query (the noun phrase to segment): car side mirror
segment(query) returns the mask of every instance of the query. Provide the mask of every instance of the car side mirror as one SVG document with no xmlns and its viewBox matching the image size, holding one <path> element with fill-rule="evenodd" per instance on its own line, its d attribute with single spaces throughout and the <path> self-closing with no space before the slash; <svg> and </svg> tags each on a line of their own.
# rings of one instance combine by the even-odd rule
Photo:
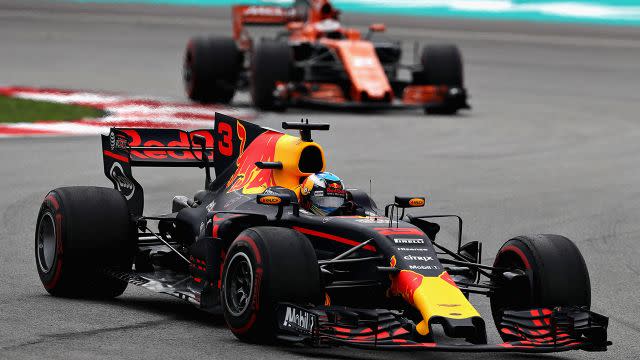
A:
<svg viewBox="0 0 640 360">
<path fill-rule="evenodd" d="M 264 205 L 281 206 L 279 207 L 287 206 L 291 204 L 291 200 L 290 195 L 286 194 L 266 193 L 258 194 L 256 200 L 257 198 L 257 203 Z"/>
<path fill-rule="evenodd" d="M 389 204 L 385 206 L 385 217 L 389 217 L 389 211 L 393 215 L 395 209 L 402 209 L 402 213 L 399 217 L 401 220 L 404 216 L 406 207 L 407 208 L 421 207 L 425 206 L 426 201 L 426 197 L 413 197 L 395 196 L 394 202 L 393 204 Z"/>
<path fill-rule="evenodd" d="M 395 205 L 400 208 L 423 207 L 425 206 L 426 201 L 425 197 L 407 197 L 395 196 Z"/>
<path fill-rule="evenodd" d="M 278 211 L 275 218 L 279 220 L 282 217 L 284 208 L 286 206 L 293 205 L 293 212 L 295 216 L 299 216 L 299 205 L 297 201 L 293 201 L 290 194 L 282 193 L 268 192 L 266 193 L 258 194 L 256 198 L 258 204 L 273 206 L 278 206 Z"/>
</svg>

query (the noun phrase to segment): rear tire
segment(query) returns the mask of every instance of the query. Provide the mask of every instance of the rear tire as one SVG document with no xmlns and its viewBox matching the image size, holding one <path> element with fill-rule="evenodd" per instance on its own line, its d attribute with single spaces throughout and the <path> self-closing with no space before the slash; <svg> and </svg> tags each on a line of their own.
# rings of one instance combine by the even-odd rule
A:
<svg viewBox="0 0 640 360">
<path fill-rule="evenodd" d="M 254 106 L 259 109 L 265 111 L 283 111 L 286 107 L 284 101 L 277 99 L 274 95 L 277 82 L 288 83 L 290 79 L 292 54 L 289 45 L 285 42 L 263 39 L 256 47 L 251 60 L 251 94 Z"/>
<path fill-rule="evenodd" d="M 183 68 L 183 81 L 188 97 L 192 100 L 204 103 L 229 103 L 234 96 L 242 64 L 242 54 L 238 49 L 234 40 L 230 38 L 194 38 L 189 41 L 185 53 Z"/>
<path fill-rule="evenodd" d="M 236 337 L 243 341 L 258 343 L 269 343 L 275 340 L 278 327 L 276 320 L 276 307 L 279 302 L 288 302 L 301 305 L 321 303 L 322 294 L 321 290 L 319 269 L 314 249 L 307 238 L 295 230 L 275 227 L 255 227 L 243 231 L 231 245 L 226 256 L 222 278 L 221 298 L 224 317 L 229 327 Z"/>
<path fill-rule="evenodd" d="M 36 266 L 41 280 L 46 290 L 53 296 L 111 298 L 121 295 L 127 287 L 127 282 L 111 277 L 104 272 L 106 268 L 125 271 L 131 270 L 135 249 L 134 236 L 135 232 L 124 197 L 114 189 L 95 187 L 66 187 L 53 190 L 45 197 L 39 212 L 36 226 L 35 243 Z"/>
<path fill-rule="evenodd" d="M 591 291 L 589 275 L 585 262 L 579 250 L 573 242 L 567 238 L 559 235 L 542 234 L 530 236 L 519 236 L 509 240 L 501 248 L 496 256 L 494 266 L 519 269 L 524 271 L 527 277 L 521 281 L 515 281 L 509 282 L 500 287 L 491 297 L 491 308 L 496 325 L 500 324 L 502 311 L 509 309 L 526 309 L 546 307 L 551 308 L 558 306 L 579 306 L 589 308 L 591 301 Z"/>
</svg>

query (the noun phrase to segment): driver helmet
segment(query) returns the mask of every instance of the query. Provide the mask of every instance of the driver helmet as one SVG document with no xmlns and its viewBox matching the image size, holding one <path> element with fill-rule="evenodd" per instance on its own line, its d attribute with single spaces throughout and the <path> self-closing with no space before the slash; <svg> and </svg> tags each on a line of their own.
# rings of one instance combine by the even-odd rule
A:
<svg viewBox="0 0 640 360">
<path fill-rule="evenodd" d="M 320 172 L 309 176 L 302 182 L 300 191 L 301 197 L 301 206 L 305 209 L 312 212 L 317 215 L 323 216 L 332 215 L 345 203 L 347 194 L 342 180 L 331 172 Z"/>
</svg>

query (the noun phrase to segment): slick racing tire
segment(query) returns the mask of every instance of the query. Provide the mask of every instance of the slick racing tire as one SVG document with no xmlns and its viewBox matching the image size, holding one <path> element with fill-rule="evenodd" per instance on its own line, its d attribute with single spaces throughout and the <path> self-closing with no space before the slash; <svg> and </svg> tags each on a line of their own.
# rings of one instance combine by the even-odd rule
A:
<svg viewBox="0 0 640 360">
<path fill-rule="evenodd" d="M 234 40 L 230 38 L 194 38 L 189 41 L 186 48 L 183 67 L 183 81 L 188 97 L 192 100 L 203 103 L 229 103 L 234 96 L 237 87 L 238 79 L 242 65 L 242 54 L 238 49 Z"/>
<path fill-rule="evenodd" d="M 495 259 L 494 267 L 517 269 L 524 271 L 527 277 L 501 283 L 490 299 L 492 313 L 497 327 L 500 323 L 502 311 L 510 309 L 552 308 L 558 306 L 577 306 L 589 308 L 591 301 L 591 291 L 589 274 L 584 260 L 579 250 L 573 242 L 567 238 L 559 235 L 543 234 L 530 236 L 519 236 L 507 241 L 498 252 Z M 501 334 L 506 341 L 505 336 Z"/>
<path fill-rule="evenodd" d="M 36 224 L 35 243 L 35 257 L 38 274 L 45 288 L 51 295 L 67 297 L 110 298 L 118 296 L 123 293 L 128 283 L 105 274 L 105 269 L 112 269 L 118 271 L 127 271 L 131 270 L 135 250 L 135 232 L 124 197 L 115 189 L 96 187 L 64 187 L 50 191 L 41 205 Z"/>
<path fill-rule="evenodd" d="M 257 343 L 267 343 L 275 341 L 278 328 L 276 317 L 277 303 L 286 302 L 302 305 L 321 303 L 322 295 L 320 281 L 319 267 L 313 247 L 305 236 L 292 229 L 273 227 L 255 227 L 243 231 L 232 243 L 226 256 L 223 270 L 221 295 L 223 312 L 227 324 L 236 337 L 243 341 Z"/>
<path fill-rule="evenodd" d="M 457 46 L 452 44 L 441 44 L 437 45 L 429 45 L 424 47 L 422 52 L 421 59 L 422 70 L 413 73 L 413 84 L 420 85 L 445 85 L 449 87 L 453 87 L 464 88 L 463 77 L 463 62 L 461 54 Z M 429 107 L 424 110 L 431 114 L 455 114 L 458 110 L 458 106 L 440 106 L 436 107 Z"/>
<path fill-rule="evenodd" d="M 442 44 L 438 45 L 429 45 L 424 47 L 422 52 L 421 59 L 422 71 L 414 73 L 414 83 L 420 84 L 439 85 L 443 85 L 463 87 L 463 63 L 461 54 L 456 45 L 450 44 Z"/>
<path fill-rule="evenodd" d="M 263 111 L 282 111 L 287 107 L 284 99 L 277 99 L 274 95 L 276 88 L 277 82 L 288 83 L 290 79 L 291 65 L 292 56 L 290 46 L 285 42 L 278 41 L 267 39 L 263 39 L 256 47 L 251 60 L 251 69 L 250 84 L 252 100 L 255 107 Z"/>
</svg>

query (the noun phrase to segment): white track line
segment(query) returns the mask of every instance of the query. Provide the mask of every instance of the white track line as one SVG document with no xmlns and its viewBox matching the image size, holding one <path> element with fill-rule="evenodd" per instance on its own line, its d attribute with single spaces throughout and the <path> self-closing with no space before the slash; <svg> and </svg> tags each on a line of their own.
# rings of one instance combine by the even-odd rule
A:
<svg viewBox="0 0 640 360">
<path fill-rule="evenodd" d="M 177 128 L 186 130 L 201 128 L 212 128 L 214 124 L 214 117 L 216 112 L 221 112 L 233 116 L 244 118 L 254 118 L 253 112 L 247 110 L 220 106 L 206 106 L 194 104 L 182 104 L 164 101 L 160 99 L 124 96 L 112 94 L 105 94 L 82 91 L 11 87 L 0 87 L 0 94 L 27 99 L 79 105 L 88 105 L 107 111 L 107 115 L 101 118 L 61 122 L 54 122 L 48 121 L 28 123 L 16 123 L 0 124 L 0 138 L 40 136 L 85 135 L 101 134 L 108 133 L 111 126 L 130 127 Z"/>
</svg>

